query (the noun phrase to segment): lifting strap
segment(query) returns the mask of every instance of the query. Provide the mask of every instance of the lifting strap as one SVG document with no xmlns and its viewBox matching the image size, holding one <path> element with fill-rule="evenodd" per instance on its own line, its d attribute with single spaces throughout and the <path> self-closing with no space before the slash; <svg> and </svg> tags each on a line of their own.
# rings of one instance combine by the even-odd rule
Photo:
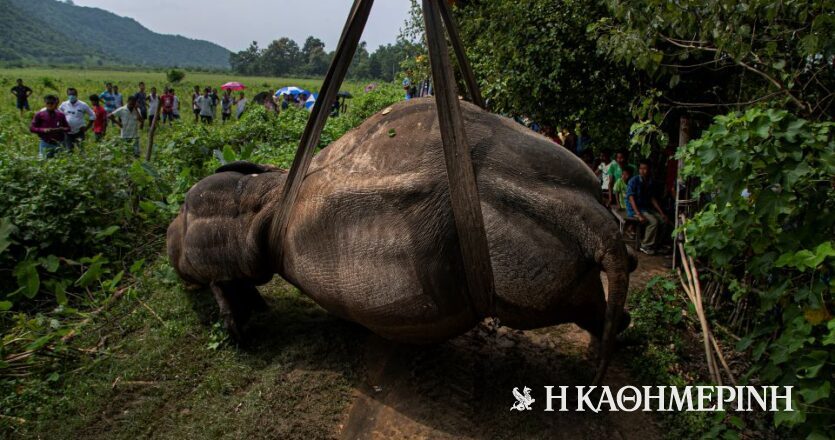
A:
<svg viewBox="0 0 835 440">
<path fill-rule="evenodd" d="M 471 303 L 476 314 L 482 317 L 495 316 L 493 273 L 476 180 L 448 48 L 444 34 L 444 24 L 448 33 L 472 101 L 484 109 L 485 104 L 468 61 L 449 7 L 444 0 L 422 0 L 430 62 L 434 84 L 439 124 L 444 150 L 450 197 Z M 276 262 L 283 272 L 283 248 L 288 219 L 294 205 L 329 113 L 329 104 L 335 100 L 359 42 L 374 0 L 355 0 L 321 89 L 319 101 L 326 104 L 314 106 L 286 181 L 282 198 L 279 203 L 278 212 L 271 225 L 270 235 L 276 242 Z"/>
</svg>

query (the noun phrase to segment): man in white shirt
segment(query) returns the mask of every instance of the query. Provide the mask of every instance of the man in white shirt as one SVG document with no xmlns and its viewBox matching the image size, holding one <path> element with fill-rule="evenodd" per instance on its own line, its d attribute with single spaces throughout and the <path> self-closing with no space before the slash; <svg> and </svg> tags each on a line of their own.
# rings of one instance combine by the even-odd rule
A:
<svg viewBox="0 0 835 440">
<path fill-rule="evenodd" d="M 119 108 L 110 114 L 111 121 L 121 128 L 121 138 L 127 145 L 132 145 L 134 156 L 139 157 L 140 153 L 140 149 L 139 130 L 143 128 L 144 121 L 137 107 L 135 96 L 129 96 L 127 105 Z"/>
<path fill-rule="evenodd" d="M 148 118 L 149 124 L 152 124 L 157 113 L 160 103 L 160 97 L 157 93 L 157 89 L 152 86 L 150 94 L 147 98 L 148 108 Z"/>
<path fill-rule="evenodd" d="M 204 91 L 203 95 L 198 96 L 195 101 L 195 105 L 199 108 L 199 114 L 201 121 L 208 124 L 212 124 L 215 112 L 215 102 L 211 94 L 211 89 L 207 87 Z"/>
<path fill-rule="evenodd" d="M 95 114 L 88 104 L 82 101 L 78 100 L 78 91 L 74 88 L 68 88 L 67 91 L 68 100 L 64 102 L 59 106 L 58 111 L 64 114 L 71 130 L 66 134 L 65 141 L 65 147 L 71 152 L 76 146 L 80 147 L 85 137 L 85 133 L 93 124 L 96 118 Z"/>
</svg>

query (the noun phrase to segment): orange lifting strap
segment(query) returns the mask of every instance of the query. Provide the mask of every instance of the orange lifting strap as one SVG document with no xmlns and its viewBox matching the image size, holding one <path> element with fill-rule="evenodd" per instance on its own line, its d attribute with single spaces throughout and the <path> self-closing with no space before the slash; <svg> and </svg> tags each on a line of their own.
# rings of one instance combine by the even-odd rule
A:
<svg viewBox="0 0 835 440">
<path fill-rule="evenodd" d="M 446 27 L 473 102 L 480 107 L 486 108 L 468 61 L 449 7 L 444 0 L 423 0 L 423 9 L 439 122 L 445 157 L 452 209 L 459 240 L 459 246 L 465 267 L 469 295 L 475 311 L 481 317 L 495 316 L 493 273 L 476 180 L 458 97 L 457 89 L 444 32 Z M 277 215 L 271 226 L 271 235 L 283 241 L 290 213 L 310 164 L 329 113 L 329 105 L 315 105 L 307 124 L 287 179 Z M 333 102 L 345 77 L 370 13 L 374 0 L 355 0 L 320 92 L 319 101 L 323 103 Z M 279 267 L 283 267 L 283 244 L 279 243 L 277 256 Z"/>
</svg>

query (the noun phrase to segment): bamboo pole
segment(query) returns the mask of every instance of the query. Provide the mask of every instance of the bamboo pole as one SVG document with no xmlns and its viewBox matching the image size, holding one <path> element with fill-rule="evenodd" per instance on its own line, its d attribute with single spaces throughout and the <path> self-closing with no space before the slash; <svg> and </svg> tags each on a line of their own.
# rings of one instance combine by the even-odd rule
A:
<svg viewBox="0 0 835 440">
<path fill-rule="evenodd" d="M 721 365 L 730 382 L 735 386 L 737 383 L 732 372 L 729 367 L 721 349 L 710 328 L 704 309 L 698 269 L 692 257 L 687 256 L 682 243 L 678 243 L 678 248 L 682 266 L 676 270 L 683 289 L 694 306 L 700 325 L 702 333 L 705 355 L 707 361 L 709 373 L 713 382 L 722 386 L 722 376 L 717 363 Z"/>
</svg>

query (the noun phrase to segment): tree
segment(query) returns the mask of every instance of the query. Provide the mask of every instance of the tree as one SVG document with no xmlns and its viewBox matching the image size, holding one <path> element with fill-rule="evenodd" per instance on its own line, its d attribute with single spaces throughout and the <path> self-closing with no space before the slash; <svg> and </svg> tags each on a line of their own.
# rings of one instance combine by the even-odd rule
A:
<svg viewBox="0 0 835 440">
<path fill-rule="evenodd" d="M 284 37 L 274 41 L 262 52 L 261 57 L 262 72 L 275 76 L 288 76 L 297 72 L 300 56 L 300 51 L 296 42 L 289 38 Z"/>
<path fill-rule="evenodd" d="M 371 55 L 369 61 L 369 75 L 371 78 L 380 79 L 387 82 L 393 81 L 401 68 L 401 62 L 408 58 L 408 47 L 406 43 L 400 40 L 395 45 L 390 44 L 381 46 Z"/>
<path fill-rule="evenodd" d="M 301 53 L 302 57 L 304 61 L 308 61 L 311 54 L 317 51 L 324 51 L 326 45 L 321 40 L 310 35 L 306 40 L 303 46 Z"/>
<path fill-rule="evenodd" d="M 590 0 L 534 0 L 523 2 L 511 0 L 492 1 L 471 0 L 458 2 L 455 10 L 463 41 L 484 95 L 489 101 L 492 110 L 514 116 L 527 116 L 542 124 L 572 126 L 576 120 L 586 125 L 597 147 L 623 148 L 627 141 L 631 122 L 630 105 L 639 87 L 639 75 L 633 70 L 598 54 L 594 36 L 587 33 L 586 28 L 608 14 L 604 4 Z"/>
<path fill-rule="evenodd" d="M 274 41 L 265 49 L 259 49 L 257 42 L 252 42 L 247 49 L 230 55 L 230 64 L 235 73 L 250 75 L 292 76 L 298 75 L 316 77 L 321 77 L 325 75 L 333 57 L 333 52 L 326 52 L 324 41 L 310 35 L 300 50 L 296 41 L 285 37 Z M 349 77 L 355 79 L 373 79 L 391 82 L 399 72 L 401 61 L 407 57 L 412 46 L 404 41 L 399 41 L 394 45 L 389 44 L 379 47 L 373 54 L 369 53 L 365 42 L 360 43 L 349 70 Z"/>
<path fill-rule="evenodd" d="M 732 2 L 637 0 L 608 1 L 611 13 L 591 28 L 599 34 L 599 48 L 612 59 L 650 74 L 652 91 L 636 114 L 643 120 L 634 127 L 640 132 L 653 132 L 670 112 L 698 112 L 713 119 L 698 138 L 678 150 L 682 176 L 696 183 L 694 193 L 705 205 L 681 226 L 689 252 L 711 268 L 709 278 L 728 292 L 733 302 L 713 310 L 720 318 L 732 314 L 752 325 L 746 327 L 736 350 L 750 352 L 751 370 L 746 374 L 761 383 L 794 387 L 794 411 L 774 413 L 774 424 L 793 427 L 785 438 L 835 438 L 832 417 L 835 399 L 830 386 L 835 373 L 835 327 L 832 274 L 835 269 L 834 233 L 835 187 L 831 176 L 835 175 L 835 147 L 832 103 L 835 86 L 835 21 L 832 0 L 797 1 L 739 0 Z"/>
<path fill-rule="evenodd" d="M 304 64 L 301 66 L 300 73 L 310 76 L 322 76 L 326 74 L 331 58 L 325 50 L 325 44 L 320 39 L 310 36 L 306 40 L 301 52 L 301 56 Z"/>
<path fill-rule="evenodd" d="M 261 52 L 256 41 L 253 41 L 246 50 L 230 54 L 230 62 L 231 68 L 234 72 L 247 75 L 261 73 L 260 61 L 261 57 Z"/>
<path fill-rule="evenodd" d="M 832 65 L 835 54 L 835 19 L 832 14 L 832 2 L 827 0 L 778 2 L 773 0 L 744 0 L 731 3 L 689 0 L 670 3 L 660 0 L 608 1 L 612 14 L 593 26 L 600 37 L 599 46 L 611 59 L 629 64 L 649 73 L 662 90 L 662 105 L 723 111 L 741 108 L 759 102 L 769 102 L 777 106 L 787 105 L 803 117 L 815 119 L 832 119 L 831 105 L 835 88 L 835 70 Z M 711 83 L 695 87 L 683 85 L 676 88 L 684 80 L 698 80 L 710 78 Z"/>
<path fill-rule="evenodd" d="M 411 0 L 410 6 L 409 15 L 400 31 L 397 42 L 402 48 L 405 54 L 400 63 L 401 68 L 410 79 L 414 81 L 421 81 L 430 77 L 430 69 L 428 57 L 428 50 L 422 8 L 418 0 Z"/>
<path fill-rule="evenodd" d="M 353 78 L 357 78 L 366 79 L 370 78 L 369 69 L 369 61 L 370 55 L 367 49 L 367 43 L 363 41 L 359 43 L 349 68 L 348 75 Z"/>
</svg>

